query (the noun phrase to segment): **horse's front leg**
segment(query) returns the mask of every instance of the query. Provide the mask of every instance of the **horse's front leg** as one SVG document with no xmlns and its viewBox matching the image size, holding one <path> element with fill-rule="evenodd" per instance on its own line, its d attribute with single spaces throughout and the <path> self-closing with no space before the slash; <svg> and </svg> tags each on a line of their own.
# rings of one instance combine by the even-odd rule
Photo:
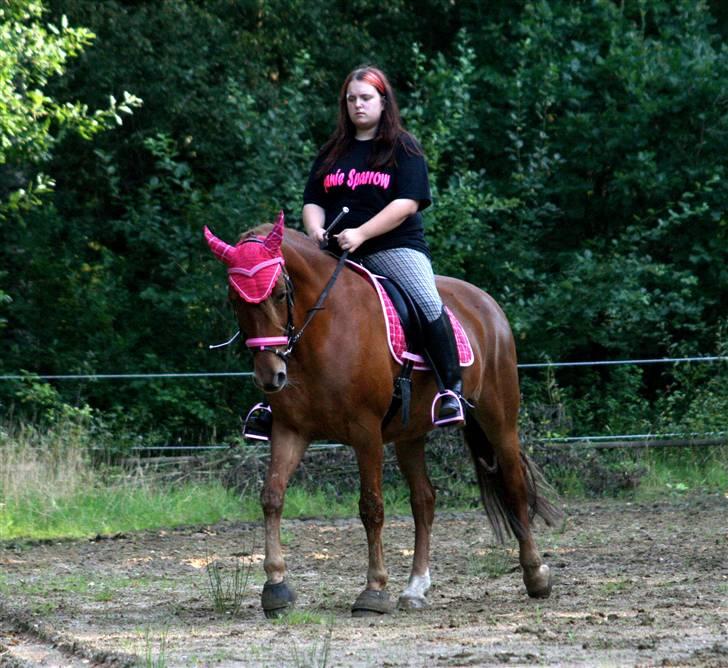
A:
<svg viewBox="0 0 728 668">
<path fill-rule="evenodd" d="M 263 590 L 261 602 L 266 617 L 277 617 L 286 612 L 295 602 L 295 593 L 285 580 L 286 568 L 282 552 L 280 537 L 280 525 L 285 493 L 289 479 L 299 463 L 309 442 L 295 432 L 278 425 L 274 421 L 271 436 L 271 458 L 261 496 L 265 530 L 265 550 L 264 567 L 267 577 Z"/>
<path fill-rule="evenodd" d="M 352 615 L 356 617 L 386 614 L 394 610 L 385 589 L 388 577 L 384 563 L 383 548 L 381 535 L 384 521 L 384 507 L 382 495 L 382 477 L 383 445 L 380 439 L 375 442 L 353 444 L 358 462 L 360 477 L 360 499 L 359 504 L 360 516 L 367 535 L 368 555 L 367 584 L 352 606 Z"/>
<path fill-rule="evenodd" d="M 434 513 L 436 494 L 427 474 L 425 455 L 425 438 L 421 437 L 410 441 L 399 441 L 395 443 L 396 453 L 399 466 L 409 486 L 411 507 L 415 525 L 415 546 L 411 574 L 406 588 L 399 597 L 398 608 L 406 610 L 420 609 L 429 606 L 425 596 L 431 585 L 429 565 L 430 561 L 430 542 Z"/>
</svg>

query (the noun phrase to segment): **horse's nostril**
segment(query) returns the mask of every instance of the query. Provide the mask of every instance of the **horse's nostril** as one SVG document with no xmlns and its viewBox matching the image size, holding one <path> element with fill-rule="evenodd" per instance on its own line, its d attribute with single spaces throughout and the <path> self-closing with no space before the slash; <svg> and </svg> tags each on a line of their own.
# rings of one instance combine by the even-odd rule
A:
<svg viewBox="0 0 728 668">
<path fill-rule="evenodd" d="M 287 382 L 287 375 L 286 371 L 279 371 L 272 376 L 269 382 L 262 383 L 261 387 L 265 392 L 274 393 L 284 388 Z"/>
</svg>

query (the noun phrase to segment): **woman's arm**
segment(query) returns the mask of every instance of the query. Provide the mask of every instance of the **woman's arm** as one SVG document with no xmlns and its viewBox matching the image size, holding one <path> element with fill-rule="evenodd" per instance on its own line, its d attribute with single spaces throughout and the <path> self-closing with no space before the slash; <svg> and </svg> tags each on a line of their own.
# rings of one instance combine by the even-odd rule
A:
<svg viewBox="0 0 728 668">
<path fill-rule="evenodd" d="M 304 205 L 302 215 L 303 224 L 307 234 L 311 238 L 319 245 L 324 239 L 325 214 L 325 210 L 317 204 L 309 203 Z"/>
<path fill-rule="evenodd" d="M 419 207 L 418 201 L 411 199 L 395 199 L 379 212 L 358 228 L 347 228 L 340 233 L 334 235 L 342 249 L 353 253 L 361 244 L 370 239 L 379 236 L 396 228 L 407 218 L 417 212 Z M 308 228 L 304 219 L 304 225 Z"/>
</svg>

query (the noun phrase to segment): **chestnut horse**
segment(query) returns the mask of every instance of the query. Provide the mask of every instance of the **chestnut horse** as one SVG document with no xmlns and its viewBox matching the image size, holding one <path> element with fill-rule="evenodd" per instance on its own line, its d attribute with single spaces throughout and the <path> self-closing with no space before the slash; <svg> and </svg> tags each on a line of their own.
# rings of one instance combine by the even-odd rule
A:
<svg viewBox="0 0 728 668">
<path fill-rule="evenodd" d="M 431 529 L 434 517 L 435 491 L 426 472 L 425 437 L 433 427 L 430 408 L 437 388 L 431 372 L 414 373 L 410 417 L 405 427 L 399 414 L 383 429 L 381 424 L 392 399 L 393 382 L 400 368 L 390 355 L 381 308 L 374 288 L 352 270 L 343 269 L 320 310 L 310 313 L 337 266 L 337 260 L 298 231 L 284 230 L 282 212 L 273 228 L 266 224 L 247 232 L 234 247 L 204 231 L 211 250 L 228 265 L 230 299 L 246 342 L 254 351 L 254 381 L 266 394 L 272 410 L 271 457 L 261 497 L 265 528 L 265 570 L 267 577 L 261 601 L 267 617 L 281 614 L 295 602 L 295 594 L 288 581 L 280 540 L 280 523 L 287 483 L 312 440 L 329 439 L 353 446 L 361 475 L 359 509 L 369 545 L 366 586 L 352 607 L 353 615 L 380 614 L 394 610 L 385 589 L 388 577 L 384 561 L 382 535 L 383 522 L 382 473 L 384 442 L 394 442 L 398 464 L 409 486 L 415 529 L 414 557 L 408 584 L 398 599 L 400 609 L 424 608 L 431 582 L 429 569 Z M 505 533 L 515 535 L 519 544 L 519 559 L 527 592 L 531 597 L 548 597 L 552 584 L 549 567 L 543 563 L 531 534 L 530 521 L 536 513 L 551 525 L 561 513 L 539 494 L 540 480 L 520 447 L 517 425 L 520 397 L 514 340 L 504 313 L 490 296 L 472 285 L 454 278 L 436 277 L 439 292 L 468 335 L 476 359 L 472 365 L 463 369 L 464 395 L 470 403 L 463 431 L 474 462 L 483 504 L 496 536 L 502 541 Z M 302 334 L 299 328 L 310 317 Z"/>
</svg>

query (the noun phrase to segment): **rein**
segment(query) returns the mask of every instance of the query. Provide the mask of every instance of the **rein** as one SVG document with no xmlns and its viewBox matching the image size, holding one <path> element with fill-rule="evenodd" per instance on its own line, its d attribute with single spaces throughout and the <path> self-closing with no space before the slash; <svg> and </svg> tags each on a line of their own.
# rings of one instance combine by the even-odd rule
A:
<svg viewBox="0 0 728 668">
<path fill-rule="evenodd" d="M 294 335 L 295 328 L 292 324 L 291 309 L 289 309 L 289 318 L 290 328 L 288 346 L 288 355 L 292 354 L 293 349 L 302 336 L 305 330 L 315 316 L 318 311 L 323 310 L 323 304 L 341 271 L 350 252 L 345 250 L 340 257 L 333 273 L 313 307 L 308 309 L 306 318 L 300 329 Z"/>
<path fill-rule="evenodd" d="M 350 252 L 346 251 L 340 256 L 333 273 L 313 307 L 308 310 L 302 327 L 297 332 L 293 321 L 293 285 L 287 273 L 283 268 L 283 274 L 286 285 L 287 306 L 288 314 L 285 337 L 264 337 L 246 340 L 246 345 L 250 348 L 254 348 L 253 353 L 262 352 L 271 352 L 287 363 L 296 345 L 301 338 L 304 332 L 318 311 L 324 309 L 323 304 L 340 273 Z M 345 205 L 340 212 L 325 230 L 325 238 L 319 246 L 322 250 L 326 247 L 328 238 L 344 216 L 350 211 Z M 277 346 L 287 345 L 286 350 L 282 351 L 277 350 Z M 281 264 L 284 264 L 281 257 Z"/>
</svg>

